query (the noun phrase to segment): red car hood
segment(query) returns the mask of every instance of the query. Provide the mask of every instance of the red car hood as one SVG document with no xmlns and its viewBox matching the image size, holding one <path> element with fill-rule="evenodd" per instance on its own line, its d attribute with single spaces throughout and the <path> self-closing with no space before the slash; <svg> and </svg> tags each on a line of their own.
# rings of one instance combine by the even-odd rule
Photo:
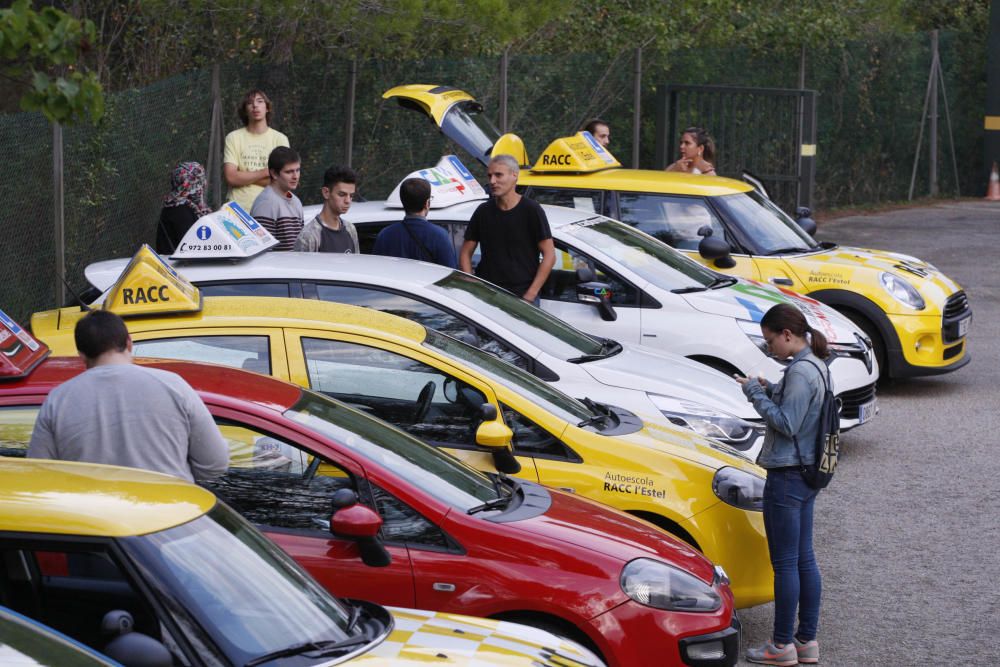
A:
<svg viewBox="0 0 1000 667">
<path fill-rule="evenodd" d="M 599 503 L 568 493 L 549 489 L 553 499 L 550 508 L 543 515 L 515 522 L 518 530 L 546 539 L 570 544 L 622 560 L 622 564 L 637 558 L 650 557 L 680 568 L 711 584 L 714 578 L 714 566 L 710 561 L 692 547 L 660 530 L 651 524 Z"/>
</svg>

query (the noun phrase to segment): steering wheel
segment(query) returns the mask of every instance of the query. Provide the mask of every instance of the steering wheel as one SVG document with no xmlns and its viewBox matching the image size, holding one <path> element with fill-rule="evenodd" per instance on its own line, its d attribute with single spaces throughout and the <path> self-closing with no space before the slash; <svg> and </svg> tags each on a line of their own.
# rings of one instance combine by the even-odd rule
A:
<svg viewBox="0 0 1000 667">
<path fill-rule="evenodd" d="M 428 381 L 422 388 L 416 401 L 416 407 L 413 419 L 414 423 L 422 422 L 428 413 L 431 406 L 431 403 L 436 390 L 436 383 L 433 381 Z"/>
</svg>

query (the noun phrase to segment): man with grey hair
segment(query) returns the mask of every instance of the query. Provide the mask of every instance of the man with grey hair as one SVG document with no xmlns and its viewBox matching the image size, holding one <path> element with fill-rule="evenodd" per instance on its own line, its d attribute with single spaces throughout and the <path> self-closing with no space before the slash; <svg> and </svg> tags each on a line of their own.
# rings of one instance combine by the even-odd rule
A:
<svg viewBox="0 0 1000 667">
<path fill-rule="evenodd" d="M 540 292 L 555 262 L 555 252 L 550 228 L 544 211 L 538 203 L 519 194 L 515 189 L 520 166 L 514 156 L 503 154 L 492 157 L 488 166 L 489 186 L 493 197 L 479 206 L 472 216 L 460 251 L 459 268 L 466 272 L 472 272 L 472 258 L 477 246 L 481 245 L 481 259 L 476 269 L 477 275 L 510 291 L 527 301 L 538 305 Z"/>
</svg>

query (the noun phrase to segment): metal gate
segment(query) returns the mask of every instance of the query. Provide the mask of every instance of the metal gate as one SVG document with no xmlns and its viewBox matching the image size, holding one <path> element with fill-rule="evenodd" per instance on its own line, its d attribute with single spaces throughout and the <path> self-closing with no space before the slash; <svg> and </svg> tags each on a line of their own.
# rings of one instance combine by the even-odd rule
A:
<svg viewBox="0 0 1000 667">
<path fill-rule="evenodd" d="M 716 173 L 739 179 L 743 171 L 748 171 L 762 181 L 771 198 L 788 212 L 793 213 L 798 206 L 812 207 L 815 171 L 816 139 L 816 90 L 661 84 L 657 90 L 656 166 L 661 169 L 676 159 L 680 136 L 684 128 L 694 126 L 704 128 L 716 140 Z"/>
</svg>

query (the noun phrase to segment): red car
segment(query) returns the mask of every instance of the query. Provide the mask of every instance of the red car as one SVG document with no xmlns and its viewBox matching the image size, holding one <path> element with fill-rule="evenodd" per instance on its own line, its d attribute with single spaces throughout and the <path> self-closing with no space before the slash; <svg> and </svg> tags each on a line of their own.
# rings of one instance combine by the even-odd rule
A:
<svg viewBox="0 0 1000 667">
<path fill-rule="evenodd" d="M 229 472 L 206 486 L 260 527 L 333 593 L 344 597 L 523 622 L 578 640 L 599 652 L 610 665 L 734 665 L 739 647 L 739 625 L 725 575 L 695 550 L 633 517 L 576 496 L 525 481 L 484 475 L 393 427 L 327 397 L 263 375 L 208 364 L 139 361 L 183 376 L 199 393 L 234 448 Z M 51 389 L 84 370 L 79 359 L 53 358 L 40 362 L 22 378 L 9 369 L 0 385 L 0 454 L 23 455 L 39 407 Z"/>
</svg>

